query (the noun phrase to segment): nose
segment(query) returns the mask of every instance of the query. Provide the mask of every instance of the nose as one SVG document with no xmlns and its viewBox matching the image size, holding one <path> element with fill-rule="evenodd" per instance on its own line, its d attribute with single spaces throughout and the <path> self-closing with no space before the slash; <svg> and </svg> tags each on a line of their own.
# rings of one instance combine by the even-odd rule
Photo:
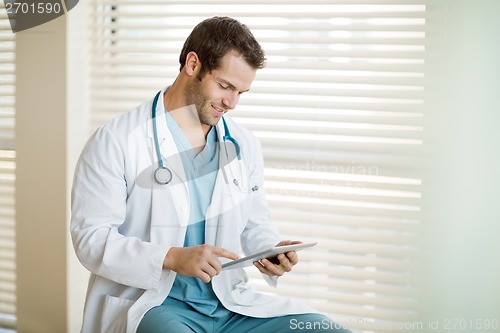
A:
<svg viewBox="0 0 500 333">
<path fill-rule="evenodd" d="M 222 103 L 229 109 L 234 109 L 239 101 L 240 94 L 236 91 L 229 91 L 228 94 L 223 97 Z"/>
</svg>

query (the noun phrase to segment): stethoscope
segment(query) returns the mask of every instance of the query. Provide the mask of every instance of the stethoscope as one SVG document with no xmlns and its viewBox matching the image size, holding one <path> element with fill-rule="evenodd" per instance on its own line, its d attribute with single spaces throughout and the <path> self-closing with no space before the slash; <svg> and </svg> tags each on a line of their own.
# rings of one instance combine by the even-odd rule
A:
<svg viewBox="0 0 500 333">
<path fill-rule="evenodd" d="M 173 175 L 171 170 L 164 165 L 162 156 L 160 150 L 160 145 L 158 135 L 156 112 L 157 104 L 161 91 L 159 91 L 155 96 L 153 101 L 152 108 L 153 129 L 154 135 L 156 153 L 158 162 L 158 166 L 154 172 L 154 178 L 157 183 L 161 185 L 167 185 L 172 181 Z M 237 158 L 239 163 L 241 163 L 240 147 L 238 143 L 231 135 L 224 117 L 221 117 L 223 122 L 224 134 L 222 139 L 224 146 L 227 161 L 229 160 L 229 156 L 226 144 L 226 140 L 230 142 L 234 145 Z M 249 189 L 242 188 L 239 183 L 239 182 L 233 175 L 231 167 L 230 165 L 229 168 L 233 179 L 232 183 L 242 192 L 249 193 L 257 191 L 259 187 L 256 185 Z M 242 178 L 242 166 L 240 164 L 240 177 Z M 165 107 L 162 112 L 166 112 Z"/>
</svg>

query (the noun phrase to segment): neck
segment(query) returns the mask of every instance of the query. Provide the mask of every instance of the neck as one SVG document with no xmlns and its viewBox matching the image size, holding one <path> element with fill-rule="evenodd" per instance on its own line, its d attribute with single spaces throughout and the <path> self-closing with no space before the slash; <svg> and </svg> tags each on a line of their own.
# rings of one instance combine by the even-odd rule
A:
<svg viewBox="0 0 500 333">
<path fill-rule="evenodd" d="M 186 105 L 183 93 L 179 89 L 179 85 L 177 79 L 167 90 L 163 95 L 163 101 L 165 108 L 183 131 L 196 153 L 200 152 L 204 147 L 206 143 L 206 137 L 211 127 L 200 123 L 197 111 L 195 105 Z"/>
</svg>

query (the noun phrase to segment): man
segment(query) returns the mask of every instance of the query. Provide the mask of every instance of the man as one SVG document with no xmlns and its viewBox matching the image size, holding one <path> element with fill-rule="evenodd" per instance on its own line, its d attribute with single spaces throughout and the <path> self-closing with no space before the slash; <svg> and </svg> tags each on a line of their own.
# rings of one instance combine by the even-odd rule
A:
<svg viewBox="0 0 500 333">
<path fill-rule="evenodd" d="M 295 328 L 305 323 L 334 330 L 332 322 L 309 307 L 291 299 L 260 294 L 246 285 L 247 277 L 243 269 L 222 270 L 222 262 L 236 259 L 241 248 L 247 255 L 270 247 L 298 243 L 281 239 L 271 220 L 263 189 L 263 161 L 260 147 L 256 138 L 224 114 L 235 107 L 241 94 L 249 91 L 257 69 L 264 67 L 264 53 L 248 28 L 230 17 L 213 17 L 196 26 L 186 41 L 180 56 L 180 73 L 174 82 L 154 98 L 99 128 L 84 148 L 76 169 L 73 187 L 71 232 L 77 257 L 91 273 L 85 308 L 82 332 L 137 332 L 141 333 L 224 332 L 290 332 L 292 320 Z M 295 251 L 279 255 L 276 263 L 264 259 L 254 265 L 271 285 L 275 285 L 278 277 L 291 270 L 299 260 Z"/>
</svg>

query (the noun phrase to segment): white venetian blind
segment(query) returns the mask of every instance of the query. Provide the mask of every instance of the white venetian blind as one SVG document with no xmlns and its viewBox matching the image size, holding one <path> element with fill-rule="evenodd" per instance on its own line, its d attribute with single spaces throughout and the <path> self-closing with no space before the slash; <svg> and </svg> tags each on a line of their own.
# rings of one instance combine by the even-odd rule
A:
<svg viewBox="0 0 500 333">
<path fill-rule="evenodd" d="M 11 29 L 5 8 L 4 3 L 0 1 L 0 327 L 14 327 L 15 323 L 16 308 L 15 259 L 15 179 L 15 161 L 14 138 L 15 114 L 14 96 L 15 92 L 15 36 Z"/>
<path fill-rule="evenodd" d="M 420 220 L 421 184 L 419 168 L 419 156 L 422 145 L 423 90 L 427 8 L 423 0 L 315 1 L 228 1 L 116 1 L 92 0 L 92 30 L 91 97 L 92 127 L 152 97 L 157 90 L 173 81 L 179 71 L 178 56 L 185 39 L 196 24 L 205 18 L 217 15 L 232 16 L 249 26 L 266 51 L 268 66 L 258 73 L 250 93 L 243 95 L 237 109 L 230 114 L 241 124 L 253 130 L 262 142 L 266 161 L 266 189 L 274 218 L 285 238 L 319 242 L 318 247 L 300 253 L 301 262 L 292 273 L 283 278 L 278 289 L 270 289 L 258 279 L 252 279 L 257 288 L 269 292 L 294 296 L 301 299 L 349 326 L 364 331 L 386 331 L 401 322 L 412 320 L 416 306 L 415 272 Z"/>
</svg>

